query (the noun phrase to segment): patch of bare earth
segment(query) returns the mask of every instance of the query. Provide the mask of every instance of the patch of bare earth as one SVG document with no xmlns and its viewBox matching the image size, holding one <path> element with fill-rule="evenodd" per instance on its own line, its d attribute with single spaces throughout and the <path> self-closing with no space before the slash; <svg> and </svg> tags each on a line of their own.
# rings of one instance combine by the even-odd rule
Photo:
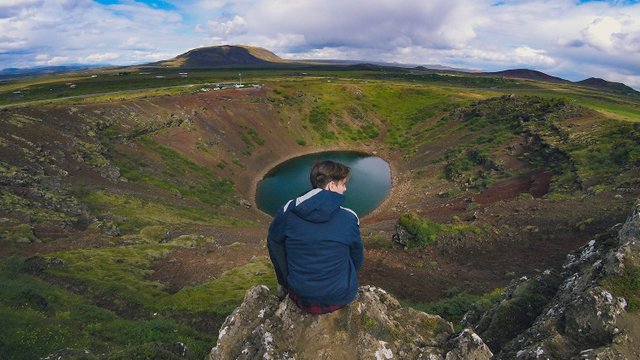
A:
<svg viewBox="0 0 640 360">
<path fill-rule="evenodd" d="M 211 233 L 217 241 L 197 248 L 177 248 L 169 253 L 166 257 L 154 264 L 154 273 L 150 276 L 150 280 L 157 280 L 167 285 L 169 292 L 174 293 L 186 286 L 193 285 L 218 278 L 223 272 L 248 263 L 254 256 L 266 256 L 266 234 L 262 228 L 237 228 L 233 229 L 216 229 Z"/>
</svg>

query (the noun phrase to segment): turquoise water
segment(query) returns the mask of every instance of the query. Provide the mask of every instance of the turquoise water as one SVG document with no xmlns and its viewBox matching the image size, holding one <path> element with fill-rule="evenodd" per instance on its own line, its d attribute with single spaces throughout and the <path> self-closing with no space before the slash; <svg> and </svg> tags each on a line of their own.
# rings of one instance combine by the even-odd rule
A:
<svg viewBox="0 0 640 360">
<path fill-rule="evenodd" d="M 381 158 L 364 153 L 342 152 L 325 152 L 306 155 L 289 160 L 280 164 L 273 169 L 259 182 L 256 192 L 256 202 L 259 209 L 273 216 L 286 202 L 303 194 L 311 189 L 309 177 L 310 170 L 314 162 L 318 160 L 331 160 L 341 162 L 351 168 L 351 176 L 345 194 L 346 200 L 344 206 L 352 209 L 360 216 L 367 215 L 380 205 L 388 195 L 391 187 L 391 174 L 389 164 Z"/>
</svg>

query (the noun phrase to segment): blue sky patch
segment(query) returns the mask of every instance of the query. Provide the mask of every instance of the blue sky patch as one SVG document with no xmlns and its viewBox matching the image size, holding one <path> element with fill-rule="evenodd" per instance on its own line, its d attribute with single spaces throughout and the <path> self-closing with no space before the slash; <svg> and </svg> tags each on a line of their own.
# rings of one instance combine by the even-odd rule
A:
<svg viewBox="0 0 640 360">
<path fill-rule="evenodd" d="M 137 0 L 136 3 L 141 3 L 155 9 L 170 10 L 174 10 L 177 8 L 173 4 L 160 0 Z M 105 5 L 111 5 L 123 3 L 123 1 L 117 0 L 93 0 L 96 2 Z"/>
</svg>

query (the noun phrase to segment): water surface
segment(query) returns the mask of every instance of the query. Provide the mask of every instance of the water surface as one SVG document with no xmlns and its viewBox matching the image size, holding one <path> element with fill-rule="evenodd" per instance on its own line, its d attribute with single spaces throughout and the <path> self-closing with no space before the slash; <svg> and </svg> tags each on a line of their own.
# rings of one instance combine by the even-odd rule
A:
<svg viewBox="0 0 640 360">
<path fill-rule="evenodd" d="M 331 160 L 341 162 L 351 168 L 351 176 L 345 194 L 346 200 L 344 206 L 352 209 L 361 217 L 369 213 L 379 206 L 388 195 L 391 185 L 391 177 L 389 164 L 381 158 L 364 153 L 339 151 L 341 152 L 326 152 L 310 154 L 299 157 L 283 162 L 270 171 L 259 183 L 256 190 L 256 203 L 259 209 L 272 215 L 288 201 L 305 193 L 311 189 L 309 174 L 313 163 L 318 160 Z"/>
</svg>

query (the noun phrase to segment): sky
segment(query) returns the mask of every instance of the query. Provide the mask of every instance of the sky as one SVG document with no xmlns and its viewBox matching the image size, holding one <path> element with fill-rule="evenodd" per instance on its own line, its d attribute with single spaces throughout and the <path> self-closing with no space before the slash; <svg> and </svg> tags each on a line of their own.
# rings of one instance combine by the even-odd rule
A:
<svg viewBox="0 0 640 360">
<path fill-rule="evenodd" d="M 574 81 L 597 77 L 626 84 L 640 91 L 640 1 L 513 0 L 154 0 L 0 0 L 0 68 L 87 64 L 131 65 L 168 59 L 197 47 L 217 45 L 250 45 L 263 47 L 286 59 L 328 59 L 363 60 L 422 65 L 441 65 L 474 70 L 491 71 L 519 68 L 529 68 Z"/>
</svg>

